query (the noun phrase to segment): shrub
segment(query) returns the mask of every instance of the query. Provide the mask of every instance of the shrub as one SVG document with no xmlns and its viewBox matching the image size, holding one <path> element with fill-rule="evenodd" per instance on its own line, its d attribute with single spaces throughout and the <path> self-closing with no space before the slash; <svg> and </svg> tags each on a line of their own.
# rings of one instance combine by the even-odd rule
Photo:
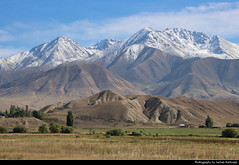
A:
<svg viewBox="0 0 239 165">
<path fill-rule="evenodd" d="M 105 135 L 106 138 L 110 138 L 112 136 L 108 134 Z"/>
<path fill-rule="evenodd" d="M 235 129 L 227 129 L 223 131 L 222 132 L 222 137 L 232 137 L 233 138 L 237 136 L 237 133 Z"/>
<path fill-rule="evenodd" d="M 46 116 L 43 112 L 34 110 L 32 113 L 32 116 L 41 120 L 43 120 Z"/>
<path fill-rule="evenodd" d="M 28 132 L 27 128 L 23 125 L 18 125 L 14 127 L 13 132 L 16 133 L 27 133 Z"/>
<path fill-rule="evenodd" d="M 132 132 L 132 133 L 128 135 L 132 136 L 142 136 L 142 134 L 137 132 Z"/>
<path fill-rule="evenodd" d="M 0 133 L 8 133 L 8 128 L 4 127 L 5 126 L 0 126 Z"/>
<path fill-rule="evenodd" d="M 72 133 L 73 132 L 73 128 L 72 127 L 62 126 L 61 127 L 61 133 Z"/>
<path fill-rule="evenodd" d="M 73 132 L 73 128 L 72 127 L 57 125 L 59 124 L 50 124 L 50 128 L 49 129 L 51 133 L 72 133 Z"/>
<path fill-rule="evenodd" d="M 234 123 L 233 122 L 232 127 L 239 127 L 239 123 Z"/>
<path fill-rule="evenodd" d="M 110 130 L 106 132 L 106 135 L 115 136 L 124 136 L 124 132 L 120 129 L 112 129 L 114 130 Z"/>
<path fill-rule="evenodd" d="M 48 133 L 49 132 L 47 127 L 46 124 L 43 124 L 43 125 L 39 127 L 38 132 L 41 133 Z"/>
<path fill-rule="evenodd" d="M 199 128 L 208 128 L 204 125 L 199 125 L 198 129 Z"/>
<path fill-rule="evenodd" d="M 61 131 L 61 126 L 57 124 L 50 124 L 50 128 L 49 129 L 51 133 L 60 133 Z"/>
<path fill-rule="evenodd" d="M 228 123 L 227 122 L 226 127 L 232 127 L 232 123 Z"/>
<path fill-rule="evenodd" d="M 80 138 L 80 135 L 76 135 L 76 138 Z"/>
<path fill-rule="evenodd" d="M 226 127 L 239 127 L 239 123 L 228 123 L 227 122 Z"/>
</svg>

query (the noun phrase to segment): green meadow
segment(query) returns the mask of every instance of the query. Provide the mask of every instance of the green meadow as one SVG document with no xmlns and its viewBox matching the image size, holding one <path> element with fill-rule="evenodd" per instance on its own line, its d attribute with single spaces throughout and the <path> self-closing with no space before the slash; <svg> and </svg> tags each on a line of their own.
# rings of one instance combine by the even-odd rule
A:
<svg viewBox="0 0 239 165">
<path fill-rule="evenodd" d="M 107 136 L 106 132 L 111 129 L 79 129 L 70 134 L 51 133 L 41 134 L 35 132 L 29 133 L 14 133 L 0 134 L 0 159 L 239 159 L 239 138 L 220 138 L 222 129 L 186 128 L 166 128 L 162 129 L 152 128 L 122 128 L 121 130 L 125 133 L 124 136 Z M 138 136 L 132 136 L 132 132 L 136 132 Z"/>
</svg>

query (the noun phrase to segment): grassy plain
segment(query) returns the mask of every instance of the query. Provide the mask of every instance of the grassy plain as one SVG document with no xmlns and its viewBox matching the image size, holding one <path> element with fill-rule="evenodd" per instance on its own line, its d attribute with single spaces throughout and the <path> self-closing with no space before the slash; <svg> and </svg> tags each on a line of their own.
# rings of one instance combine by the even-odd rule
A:
<svg viewBox="0 0 239 165">
<path fill-rule="evenodd" d="M 224 138 L 220 137 L 222 129 L 177 128 L 167 129 L 145 128 L 126 128 L 122 129 L 128 133 L 135 131 L 142 134 L 142 136 L 116 136 L 106 137 L 105 132 L 109 129 L 81 129 L 71 134 L 40 134 L 36 133 L 20 134 L 0 134 L 0 159 L 239 159 L 239 138 Z"/>
</svg>

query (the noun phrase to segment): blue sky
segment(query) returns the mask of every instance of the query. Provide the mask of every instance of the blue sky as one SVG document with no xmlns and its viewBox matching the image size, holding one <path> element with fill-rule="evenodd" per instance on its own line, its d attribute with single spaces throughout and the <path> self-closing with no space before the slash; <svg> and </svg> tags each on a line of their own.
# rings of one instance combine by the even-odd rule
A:
<svg viewBox="0 0 239 165">
<path fill-rule="evenodd" d="M 156 30 L 163 30 L 168 27 L 176 27 L 203 32 L 213 35 L 218 35 L 232 42 L 239 43 L 239 1 L 231 0 L 224 1 L 222 0 L 86 0 L 0 0 L 0 57 L 8 57 L 22 51 L 28 50 L 40 44 L 54 39 L 59 36 L 65 35 L 84 46 L 90 46 L 100 40 L 107 38 L 125 39 L 144 27 L 151 27 Z"/>
</svg>

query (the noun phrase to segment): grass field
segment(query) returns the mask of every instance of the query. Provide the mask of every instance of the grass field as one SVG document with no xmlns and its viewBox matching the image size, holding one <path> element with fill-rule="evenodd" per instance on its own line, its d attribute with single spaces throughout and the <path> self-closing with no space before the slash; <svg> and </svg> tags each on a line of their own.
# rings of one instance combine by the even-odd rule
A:
<svg viewBox="0 0 239 165">
<path fill-rule="evenodd" d="M 142 134 L 142 136 L 116 136 L 106 137 L 105 132 L 109 129 L 81 129 L 71 134 L 40 134 L 36 133 L 20 134 L 0 134 L 0 159 L 239 159 L 239 138 L 224 138 L 220 137 L 222 129 L 209 129 L 187 128 L 160 129 L 152 128 L 134 128 L 129 129 L 125 128 L 124 131 L 131 132 L 137 132 Z"/>
</svg>

